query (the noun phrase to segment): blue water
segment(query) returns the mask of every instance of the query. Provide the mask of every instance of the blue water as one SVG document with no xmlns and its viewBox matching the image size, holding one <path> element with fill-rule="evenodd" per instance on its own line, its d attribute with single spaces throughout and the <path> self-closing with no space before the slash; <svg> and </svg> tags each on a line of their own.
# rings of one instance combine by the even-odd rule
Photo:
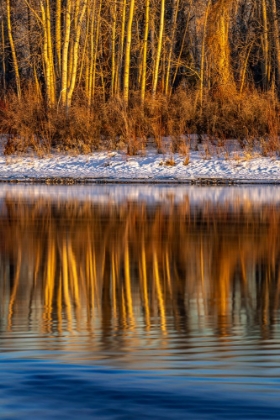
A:
<svg viewBox="0 0 280 420">
<path fill-rule="evenodd" d="M 223 202 L 202 201 L 200 189 L 196 200 L 194 188 L 181 194 L 171 202 L 169 188 L 166 201 L 163 191 L 157 203 L 145 199 L 140 202 L 125 197 L 106 201 L 107 188 L 100 186 L 101 203 L 76 198 L 71 189 L 63 191 L 63 198 L 55 197 L 55 186 L 36 197 L 22 187 L 11 193 L 5 193 L 0 204 L 0 333 L 0 420 L 55 419 L 173 419 L 280 419 L 280 210 L 278 203 L 265 200 L 265 189 L 261 191 L 263 200 L 258 204 L 243 192 Z M 213 195 L 218 194 L 220 189 L 213 188 Z"/>
<path fill-rule="evenodd" d="M 261 384 L 246 384 L 246 380 L 233 387 L 229 385 L 227 380 L 212 380 L 198 379 L 191 376 L 178 376 L 166 371 L 157 372 L 125 370 L 76 364 L 63 364 L 22 359 L 8 360 L 2 357 L 0 362 L 2 379 L 0 389 L 1 419 L 20 419 L 39 418 L 43 419 L 58 418 L 72 419 L 81 418 L 87 419 L 96 418 L 187 418 L 185 417 L 206 419 L 219 418 L 242 418 L 246 419 L 263 418 L 279 418 L 280 403 L 279 398 L 279 377 L 272 380 L 263 379 Z M 266 390 L 263 395 L 264 386 Z"/>
</svg>

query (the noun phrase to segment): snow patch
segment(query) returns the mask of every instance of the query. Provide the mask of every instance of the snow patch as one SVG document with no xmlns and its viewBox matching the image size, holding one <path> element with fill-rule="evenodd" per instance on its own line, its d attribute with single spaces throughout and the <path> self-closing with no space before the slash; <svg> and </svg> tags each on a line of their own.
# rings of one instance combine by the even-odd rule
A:
<svg viewBox="0 0 280 420">
<path fill-rule="evenodd" d="M 139 180 L 143 179 L 152 180 L 171 179 L 182 181 L 188 181 L 203 177 L 208 178 L 214 178 L 255 181 L 280 181 L 280 162 L 278 158 L 272 159 L 268 157 L 254 157 L 247 161 L 244 156 L 237 159 L 224 156 L 213 156 L 207 160 L 200 152 L 191 151 L 189 165 L 183 165 L 185 157 L 178 154 L 173 155 L 175 166 L 164 165 L 168 155 L 160 155 L 153 150 L 148 150 L 145 156 L 137 156 L 129 157 L 123 152 L 97 152 L 85 155 L 72 156 L 56 153 L 44 158 L 25 156 L 7 156 L 0 155 L 0 180 L 21 180 L 33 178 L 37 179 L 52 178 L 62 178 L 66 177 L 87 179 L 102 178 L 114 180 Z"/>
</svg>

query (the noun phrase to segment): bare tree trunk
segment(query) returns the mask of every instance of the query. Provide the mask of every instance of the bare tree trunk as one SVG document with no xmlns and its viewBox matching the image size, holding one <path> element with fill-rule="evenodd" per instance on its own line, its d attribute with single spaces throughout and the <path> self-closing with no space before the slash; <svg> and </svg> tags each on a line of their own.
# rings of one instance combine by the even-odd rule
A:
<svg viewBox="0 0 280 420">
<path fill-rule="evenodd" d="M 160 24 L 159 29 L 159 34 L 157 50 L 156 57 L 154 73 L 152 90 L 152 94 L 155 95 L 157 90 L 158 81 L 159 75 L 159 69 L 161 54 L 163 41 L 164 25 L 165 5 L 165 0 L 161 0 Z"/>
<path fill-rule="evenodd" d="M 145 7 L 145 27 L 144 32 L 143 47 L 142 66 L 142 70 L 141 91 L 141 101 L 143 105 L 145 97 L 146 89 L 146 85 L 147 65 L 147 57 L 148 43 L 149 27 L 150 7 L 150 0 L 146 0 Z"/>
<path fill-rule="evenodd" d="M 56 99 L 56 92 L 55 73 L 55 69 L 53 53 L 53 41 L 51 27 L 51 15 L 50 4 L 49 0 L 46 0 L 46 31 L 47 51 L 50 75 L 50 102 L 51 106 L 55 105 Z"/>
<path fill-rule="evenodd" d="M 3 71 L 2 79 L 3 89 L 4 99 L 6 96 L 6 66 L 5 47 L 5 35 L 4 22 L 2 19 L 1 24 L 1 46 L 2 64 L 2 73 Z"/>
<path fill-rule="evenodd" d="M 275 54 L 275 59 L 276 79 L 276 85 L 278 96 L 279 98 L 280 96 L 280 52 L 279 31 L 279 23 L 278 19 L 277 14 L 276 0 L 271 0 L 272 13 L 273 25 L 273 35 Z"/>
<path fill-rule="evenodd" d="M 62 0 L 56 0 L 56 4 L 55 23 L 55 41 L 56 61 L 56 66 L 57 74 L 61 75 L 61 16 L 62 12 L 61 3 Z"/>
<path fill-rule="evenodd" d="M 204 19 L 203 30 L 202 41 L 201 50 L 200 71 L 200 105 L 202 110 L 203 104 L 203 98 L 204 80 L 204 76 L 205 56 L 205 44 L 207 32 L 208 19 L 211 2 L 211 0 L 208 0 L 205 13 Z"/>
<path fill-rule="evenodd" d="M 116 92 L 116 81 L 117 77 L 116 70 L 116 36 L 117 16 L 117 1 L 115 0 L 114 1 L 112 13 L 112 38 L 111 59 L 111 95 L 114 95 Z"/>
<path fill-rule="evenodd" d="M 76 83 L 78 65 L 79 53 L 79 46 L 80 42 L 81 28 L 85 13 L 88 2 L 88 0 L 84 0 L 84 1 L 81 7 L 81 12 L 80 9 L 80 0 L 76 0 L 76 6 L 74 24 L 75 22 L 74 35 L 73 56 L 72 60 L 73 60 L 71 76 L 70 77 L 68 90 L 67 97 L 67 106 L 68 108 L 71 104 L 73 94 Z"/>
<path fill-rule="evenodd" d="M 233 77 L 233 73 L 231 65 L 229 41 L 229 13 L 233 0 L 218 0 L 209 10 L 207 30 L 207 43 L 208 59 L 210 64 L 211 80 L 212 86 L 221 91 L 226 95 L 228 94 L 230 90 L 235 90 L 235 82 Z"/>
<path fill-rule="evenodd" d="M 179 53 L 177 58 L 176 56 L 176 64 L 172 82 L 172 85 L 174 85 L 174 83 L 177 77 L 179 68 L 181 64 L 181 58 L 184 50 L 185 44 L 186 39 L 189 28 L 189 24 L 190 18 L 191 9 L 193 2 L 193 0 L 190 0 L 189 4 L 189 8 L 185 24 L 185 27 L 181 42 L 180 52 Z"/>
<path fill-rule="evenodd" d="M 65 8 L 65 14 L 64 33 L 62 53 L 62 66 L 61 85 L 61 89 L 60 93 L 61 97 L 61 103 L 63 107 L 67 107 L 67 103 L 68 83 L 69 79 L 68 70 L 68 64 L 69 46 L 70 40 L 71 22 L 72 0 L 67 0 Z"/>
<path fill-rule="evenodd" d="M 21 98 L 21 85 L 19 69 L 16 51 L 14 40 L 12 32 L 11 11 L 11 9 L 10 0 L 6 0 L 6 9 L 7 27 L 8 37 L 10 45 L 13 63 L 13 67 L 14 69 L 17 92 L 17 95 L 20 100 Z"/>
<path fill-rule="evenodd" d="M 48 51 L 48 44 L 47 23 L 47 19 L 45 11 L 43 4 L 41 4 L 41 10 L 43 29 L 44 38 L 43 39 L 43 56 L 44 72 L 46 87 L 46 93 L 47 101 L 48 105 L 53 105 L 52 96 L 52 84 L 51 77 L 52 79 L 51 72 L 51 64 L 49 60 Z"/>
<path fill-rule="evenodd" d="M 100 34 L 100 27 L 101 15 L 102 1 L 104 0 L 99 0 L 99 6 L 97 19 L 95 31 L 95 35 L 93 38 L 93 50 L 92 71 L 92 83 L 91 94 L 91 99 L 94 98 L 95 91 L 96 85 L 96 77 L 97 59 L 99 42 Z"/>
<path fill-rule="evenodd" d="M 119 47 L 118 53 L 117 68 L 116 73 L 117 71 L 118 76 L 116 88 L 116 93 L 120 93 L 121 88 L 121 84 L 123 65 L 123 60 L 124 46 L 125 34 L 126 14 L 126 8 L 127 4 L 126 1 L 128 0 L 123 0 L 122 2 L 121 17 L 121 31 Z"/>
<path fill-rule="evenodd" d="M 262 0 L 261 6 L 262 6 L 263 28 L 263 86 L 265 90 L 268 90 L 270 82 L 270 71 L 271 71 L 270 67 L 269 46 L 268 28 L 268 24 L 267 7 L 266 0 Z"/>
<path fill-rule="evenodd" d="M 128 20 L 127 28 L 126 41 L 125 59 L 124 72 L 124 80 L 123 95 L 124 101 L 127 105 L 128 104 L 129 94 L 129 86 L 130 64 L 131 43 L 132 35 L 132 27 L 134 12 L 135 0 L 130 0 L 130 4 Z"/>
<path fill-rule="evenodd" d="M 170 86 L 170 79 L 171 63 L 173 56 L 175 40 L 175 36 L 177 27 L 177 19 L 179 7 L 179 1 L 181 0 L 173 0 L 173 11 L 171 23 L 171 34 L 169 50 L 167 62 L 166 72 L 165 83 L 165 94 L 167 95 L 169 94 Z"/>
</svg>

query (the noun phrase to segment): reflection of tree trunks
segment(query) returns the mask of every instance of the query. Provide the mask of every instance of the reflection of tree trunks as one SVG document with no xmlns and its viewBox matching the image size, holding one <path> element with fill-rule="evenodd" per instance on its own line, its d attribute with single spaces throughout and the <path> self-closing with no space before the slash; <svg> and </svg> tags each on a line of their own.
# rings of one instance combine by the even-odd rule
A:
<svg viewBox="0 0 280 420">
<path fill-rule="evenodd" d="M 102 313 L 101 317 L 102 327 L 102 338 L 104 347 L 107 348 L 111 337 L 112 327 L 112 310 L 111 287 L 111 276 L 112 266 L 110 265 L 109 258 L 106 258 L 105 268 L 104 275 L 102 291 L 102 302 L 101 307 Z"/>
<path fill-rule="evenodd" d="M 7 328 L 12 328 L 20 313 L 22 323 L 25 312 L 29 323 L 34 311 L 29 308 L 44 308 L 40 314 L 42 331 L 62 331 L 65 320 L 69 333 L 80 329 L 85 324 L 89 330 L 95 331 L 93 324 L 98 316 L 102 321 L 102 333 L 109 336 L 112 329 L 137 331 L 139 323 L 147 329 L 151 329 L 152 317 L 159 320 L 162 333 L 166 334 L 170 328 L 186 332 L 196 312 L 202 326 L 210 315 L 220 336 L 226 335 L 232 318 L 238 323 L 240 308 L 244 309 L 249 323 L 254 318 L 263 329 L 263 334 L 271 334 L 275 309 L 279 304 L 279 268 L 277 264 L 280 253 L 278 237 L 278 227 L 280 223 L 280 212 L 276 209 L 262 207 L 258 217 L 248 204 L 237 217 L 228 215 L 225 223 L 226 210 L 213 212 L 207 206 L 199 214 L 199 218 L 194 217 L 189 205 L 172 204 L 168 212 L 159 206 L 151 209 L 129 205 L 109 205 L 108 212 L 104 206 L 97 207 L 76 203 L 67 206 L 63 204 L 56 210 L 46 200 L 38 201 L 34 205 L 18 204 L 5 200 L 5 217 L 0 220 L 0 228 L 5 238 L 5 248 L 0 248 L 3 253 L 0 263 L 10 265 L 11 270 L 0 269 L 8 279 L 2 281 L 9 286 L 0 290 L 2 294 L 7 293 L 9 307 L 6 311 Z M 17 249 L 13 245 L 16 237 Z M 27 288 L 22 289 L 25 284 L 31 285 Z M 28 276 L 25 272 L 28 264 Z"/>
<path fill-rule="evenodd" d="M 22 249 L 19 248 L 18 250 L 16 264 L 16 266 L 15 273 L 14 270 L 11 270 L 11 275 L 14 272 L 14 276 L 12 280 L 13 287 L 12 290 L 9 302 L 8 324 L 8 330 L 9 332 L 12 328 L 13 319 L 15 300 L 16 302 L 16 297 L 19 285 L 20 275 L 21 266 L 22 262 Z"/>
<path fill-rule="evenodd" d="M 50 239 L 48 240 L 47 259 L 48 263 L 46 268 L 45 281 L 45 291 L 44 314 L 43 316 L 46 329 L 47 332 L 50 332 L 52 327 L 53 309 L 54 290 L 55 286 L 55 269 L 56 265 L 55 254 L 55 248 L 53 243 Z"/>
<path fill-rule="evenodd" d="M 130 265 L 130 258 L 128 245 L 127 243 L 125 247 L 124 260 L 124 267 L 125 279 L 126 299 L 127 307 L 129 320 L 131 324 L 132 328 L 134 325 L 134 316 L 133 305 L 131 287 Z"/>
<path fill-rule="evenodd" d="M 145 311 L 146 327 L 148 331 L 150 328 L 150 314 L 149 301 L 148 292 L 147 271 L 147 264 L 145 248 L 143 242 L 144 242 L 142 238 L 142 240 L 141 260 L 139 271 L 142 273 L 140 274 L 141 284 L 143 289 L 143 293 L 144 309 Z"/>
<path fill-rule="evenodd" d="M 67 243 L 65 239 L 64 239 L 62 243 L 61 257 L 62 261 L 62 282 L 63 286 L 64 302 L 66 306 L 66 312 L 68 325 L 68 329 L 69 333 L 72 329 L 72 303 L 70 297 L 69 276 L 69 263 L 67 253 Z"/>
<path fill-rule="evenodd" d="M 161 323 L 161 328 L 164 333 L 166 332 L 166 324 L 165 305 L 160 278 L 159 271 L 158 262 L 158 258 L 156 252 L 154 252 L 153 259 L 153 272 L 155 284 L 157 298 L 159 307 Z"/>
</svg>

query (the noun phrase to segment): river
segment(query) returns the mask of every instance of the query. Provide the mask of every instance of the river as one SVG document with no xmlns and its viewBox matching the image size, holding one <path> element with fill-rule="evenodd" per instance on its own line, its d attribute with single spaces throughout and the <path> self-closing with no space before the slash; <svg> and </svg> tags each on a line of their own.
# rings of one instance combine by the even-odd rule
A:
<svg viewBox="0 0 280 420">
<path fill-rule="evenodd" d="M 280 186 L 222 187 L 122 185 L 52 186 L 1 185 L 0 191 L 0 417 L 5 420 L 50 419 L 123 419 L 136 418 L 257 419 L 277 419 L 280 415 Z"/>
</svg>

